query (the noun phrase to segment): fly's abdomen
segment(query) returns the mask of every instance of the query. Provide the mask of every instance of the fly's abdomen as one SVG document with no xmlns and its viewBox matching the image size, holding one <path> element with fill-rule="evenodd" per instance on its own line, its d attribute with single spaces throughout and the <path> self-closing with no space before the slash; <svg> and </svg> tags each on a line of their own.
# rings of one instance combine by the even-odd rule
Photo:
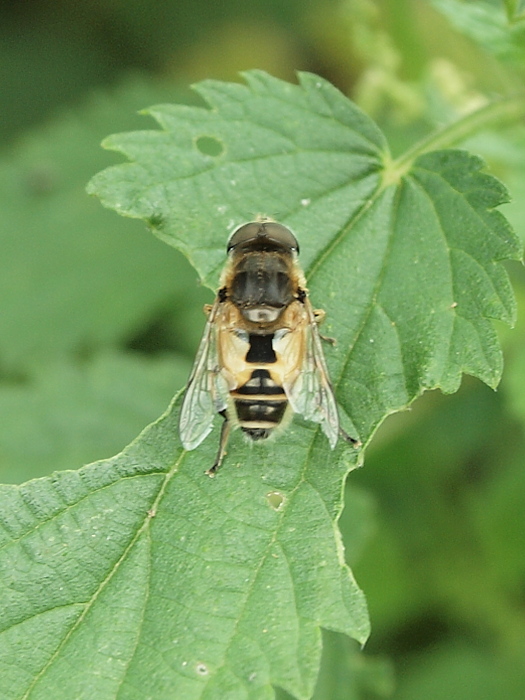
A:
<svg viewBox="0 0 525 700">
<path fill-rule="evenodd" d="M 268 438 L 274 429 L 279 426 L 285 415 L 288 403 L 286 399 L 280 401 L 268 400 L 241 400 L 235 399 L 235 406 L 239 423 L 241 428 L 251 439 L 256 440 Z"/>
<path fill-rule="evenodd" d="M 267 369 L 254 369 L 249 380 L 242 386 L 238 388 L 231 394 L 233 399 L 238 421 L 241 428 L 251 439 L 256 440 L 268 438 L 272 431 L 283 421 L 288 405 L 288 401 L 284 389 L 275 383 Z"/>
</svg>

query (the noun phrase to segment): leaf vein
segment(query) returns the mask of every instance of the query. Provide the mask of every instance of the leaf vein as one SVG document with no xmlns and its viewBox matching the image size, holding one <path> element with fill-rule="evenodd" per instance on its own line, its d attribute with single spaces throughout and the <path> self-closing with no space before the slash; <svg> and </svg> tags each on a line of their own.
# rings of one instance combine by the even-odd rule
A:
<svg viewBox="0 0 525 700">
<path fill-rule="evenodd" d="M 106 576 L 102 581 L 97 589 L 86 603 L 84 609 L 64 636 L 62 640 L 57 646 L 55 651 L 34 678 L 21 700 L 28 700 L 33 689 L 46 672 L 54 662 L 73 634 L 80 625 L 100 595 L 130 552 L 143 532 L 147 529 L 152 517 L 147 514 L 141 527 L 137 529 L 136 533 L 124 550 L 119 558 L 111 568 Z M 152 509 L 155 510 L 165 491 L 167 484 L 171 478 L 177 471 L 186 453 L 182 451 L 178 459 L 174 464 L 171 470 L 165 474 L 165 478 L 161 484 L 152 505 Z"/>
</svg>

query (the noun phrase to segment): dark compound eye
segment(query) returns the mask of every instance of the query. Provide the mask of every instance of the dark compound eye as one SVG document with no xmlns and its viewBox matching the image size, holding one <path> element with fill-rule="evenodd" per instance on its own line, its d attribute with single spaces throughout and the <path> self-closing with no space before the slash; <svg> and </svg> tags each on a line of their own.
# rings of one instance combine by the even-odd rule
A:
<svg viewBox="0 0 525 700">
<path fill-rule="evenodd" d="M 285 226 L 276 222 L 267 221 L 265 222 L 250 222 L 242 225 L 233 232 L 229 240 L 227 250 L 229 252 L 238 246 L 245 247 L 257 246 L 258 242 L 262 247 L 277 248 L 282 248 L 299 253 L 299 245 L 293 233 Z"/>
<path fill-rule="evenodd" d="M 267 237 L 284 246 L 299 253 L 299 248 L 297 240 L 291 230 L 281 224 L 274 222 L 268 222 L 263 225 L 265 229 Z"/>
</svg>

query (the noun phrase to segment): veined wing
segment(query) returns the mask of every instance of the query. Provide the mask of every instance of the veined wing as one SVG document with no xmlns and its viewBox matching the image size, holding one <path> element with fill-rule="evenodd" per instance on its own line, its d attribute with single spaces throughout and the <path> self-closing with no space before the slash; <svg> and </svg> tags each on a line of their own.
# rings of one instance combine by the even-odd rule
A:
<svg viewBox="0 0 525 700">
<path fill-rule="evenodd" d="M 201 342 L 199 346 L 182 405 L 179 422 L 179 430 L 182 443 L 185 449 L 192 450 L 196 448 L 212 430 L 214 417 L 216 413 L 226 408 L 226 403 L 218 389 L 218 364 L 216 332 L 215 322 L 220 302 L 218 298 L 211 308 Z"/>
<path fill-rule="evenodd" d="M 294 411 L 304 416 L 306 419 L 320 424 L 329 441 L 331 448 L 335 448 L 339 435 L 339 421 L 337 405 L 329 377 L 315 315 L 308 299 L 304 303 L 308 321 L 304 328 L 305 340 L 304 358 L 298 376 L 290 386 L 285 388 L 291 405 Z"/>
</svg>

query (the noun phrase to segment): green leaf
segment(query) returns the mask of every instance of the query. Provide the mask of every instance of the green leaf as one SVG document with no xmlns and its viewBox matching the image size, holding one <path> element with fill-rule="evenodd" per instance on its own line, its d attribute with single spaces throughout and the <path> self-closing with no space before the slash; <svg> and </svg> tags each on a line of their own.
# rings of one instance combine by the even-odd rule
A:
<svg viewBox="0 0 525 700">
<path fill-rule="evenodd" d="M 6 698 L 145 698 L 166 699 L 272 698 L 274 685 L 301 699 L 312 697 L 321 653 L 321 627 L 365 641 L 369 629 L 363 596 L 346 565 L 337 526 L 345 476 L 355 464 L 355 451 L 340 443 L 332 453 L 318 427 L 297 417 L 283 437 L 268 445 L 248 445 L 234 432 L 224 466 L 213 481 L 202 474 L 216 454 L 219 427 L 195 452 L 183 452 L 178 441 L 178 402 L 116 458 L 4 491 L 0 507 L 5 545 L 0 553 L 4 630 L 0 638 L 0 672 Z M 465 370 L 495 385 L 500 375 L 500 353 L 490 319 L 513 320 L 514 302 L 502 261 L 520 255 L 515 237 L 494 208 L 506 198 L 501 184 L 480 172 L 481 161 L 462 152 L 442 151 L 392 163 L 379 129 L 337 90 L 320 78 L 302 73 L 297 87 L 254 71 L 246 76 L 247 86 L 207 82 L 197 88 L 213 109 L 168 105 L 150 110 L 164 130 L 114 136 L 106 143 L 135 161 L 98 174 L 89 188 L 122 214 L 144 219 L 158 236 L 186 253 L 208 285 L 215 287 L 224 259 L 227 230 L 261 212 L 277 217 L 297 231 L 313 301 L 327 309 L 327 333 L 340 341 L 327 355 L 345 421 L 353 424 L 365 442 L 387 414 L 406 405 L 427 387 L 455 390 Z"/>
<path fill-rule="evenodd" d="M 116 453 L 135 437 L 145 425 L 155 419 L 169 403 L 174 391 L 181 388 L 186 382 L 190 368 L 189 361 L 173 354 L 152 358 L 125 353 L 103 353 L 77 364 L 60 359 L 30 369 L 24 380 L 0 383 L 0 481 L 16 483 L 47 474 L 57 469 L 77 468 L 87 463 Z"/>
<path fill-rule="evenodd" d="M 285 221 L 300 231 L 306 266 L 322 253 L 326 239 L 336 234 L 371 195 L 377 186 L 384 141 L 377 127 L 338 91 L 320 78 L 302 73 L 303 88 L 271 78 L 262 72 L 253 71 L 245 75 L 250 86 L 206 81 L 194 87 L 213 109 L 165 105 L 146 110 L 163 126 L 163 131 L 127 133 L 105 139 L 105 146 L 123 153 L 136 163 L 108 169 L 91 180 L 88 191 L 98 195 L 106 205 L 125 215 L 145 219 L 158 236 L 185 253 L 206 283 L 214 289 L 224 262 L 226 233 L 234 226 L 262 212 Z M 213 157 L 201 146 L 204 138 L 213 140 L 221 147 L 220 155 Z"/>
<path fill-rule="evenodd" d="M 105 146 L 119 151 L 135 162 L 110 168 L 95 177 L 88 188 L 121 214 L 146 219 L 158 236 L 185 253 L 208 286 L 216 287 L 224 259 L 226 232 L 260 212 L 280 219 L 298 234 L 312 299 L 327 310 L 327 334 L 338 338 L 337 348 L 328 352 L 331 372 L 342 408 L 362 439 L 366 441 L 384 416 L 410 403 L 424 389 L 439 387 L 450 393 L 458 388 L 462 372 L 473 374 L 494 387 L 499 380 L 503 362 L 491 319 L 513 322 L 516 306 L 502 260 L 521 256 L 517 239 L 496 207 L 508 198 L 500 182 L 481 172 L 482 160 L 461 151 L 413 152 L 409 160 L 391 162 L 384 139 L 375 125 L 334 87 L 314 75 L 300 74 L 300 86 L 290 85 L 256 70 L 246 74 L 247 86 L 206 81 L 195 87 L 213 109 L 166 105 L 148 110 L 164 129 L 123 134 L 107 138 Z M 198 141 L 205 137 L 221 145 L 220 155 L 211 156 L 201 151 Z M 454 134 L 471 135 L 453 125 Z M 447 143 L 441 134 L 438 143 Z"/>
<path fill-rule="evenodd" d="M 299 698 L 308 698 L 313 691 L 321 649 L 320 625 L 365 640 L 368 630 L 364 601 L 346 566 L 333 522 L 339 509 L 341 481 L 349 466 L 340 447 L 332 463 L 324 463 L 325 445 L 311 426 L 292 428 L 288 440 L 274 453 L 244 444 L 237 434 L 232 441 L 230 466 L 212 480 L 202 473 L 214 457 L 215 439 L 190 454 L 182 451 L 177 437 L 178 404 L 117 457 L 73 472 L 65 472 L 18 487 L 4 487 L 0 500 L 2 631 L 0 638 L 0 675 L 3 698 L 171 698 L 272 698 L 271 684 L 277 684 Z M 278 491 L 285 499 L 277 510 L 270 496 Z"/>
</svg>

